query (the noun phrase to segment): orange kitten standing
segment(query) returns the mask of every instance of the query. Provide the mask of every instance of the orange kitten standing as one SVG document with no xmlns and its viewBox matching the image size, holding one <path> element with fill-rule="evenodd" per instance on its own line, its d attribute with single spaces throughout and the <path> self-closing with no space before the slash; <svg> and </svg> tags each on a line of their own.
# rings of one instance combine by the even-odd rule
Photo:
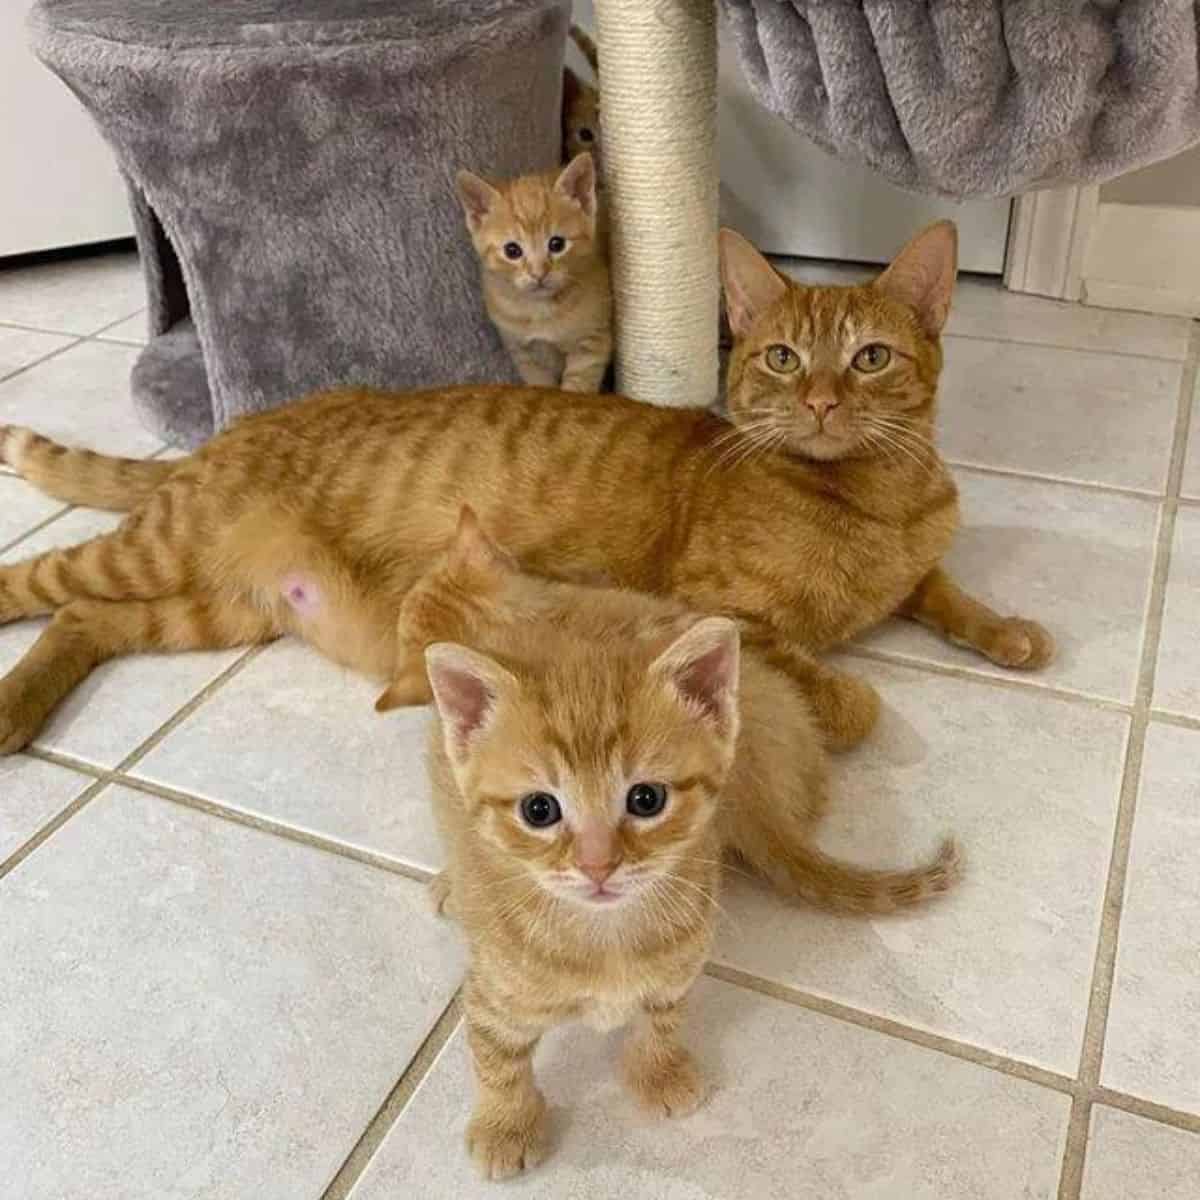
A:
<svg viewBox="0 0 1200 1200">
<path fill-rule="evenodd" d="M 482 286 L 486 309 L 526 384 L 580 392 L 598 392 L 612 355 L 612 305 L 605 239 L 598 225 L 595 166 L 589 153 L 581 153 L 560 170 L 493 184 L 464 169 L 457 176 L 457 188 L 471 238 L 480 260 Z"/>
<path fill-rule="evenodd" d="M 431 645 L 425 658 L 440 721 L 430 745 L 435 809 L 449 862 L 443 895 L 466 932 L 471 951 L 463 1004 L 479 1094 L 467 1132 L 468 1149 L 487 1178 L 503 1178 L 540 1161 L 546 1153 L 546 1105 L 533 1077 L 532 1054 L 543 1032 L 566 1021 L 581 1020 L 603 1030 L 633 1022 L 625 1053 L 626 1079 L 638 1100 L 661 1115 L 686 1115 L 705 1095 L 695 1064 L 678 1037 L 684 1001 L 710 950 L 721 867 L 716 819 L 737 736 L 738 636 L 732 620 L 701 619 L 664 647 L 637 641 L 600 650 L 544 625 L 494 657 L 450 642 Z"/>
<path fill-rule="evenodd" d="M 541 1159 L 545 1107 L 532 1079 L 531 1056 L 542 1031 L 576 1018 L 604 1028 L 635 1022 L 625 1059 L 630 1086 L 644 1105 L 671 1116 L 691 1111 L 704 1093 L 690 1057 L 677 1040 L 682 1003 L 712 944 L 722 855 L 733 854 L 788 894 L 849 911 L 887 912 L 948 890 L 957 877 L 957 859 L 950 843 L 932 863 L 912 870 L 877 871 L 833 860 L 808 843 L 825 801 L 825 758 L 808 707 L 788 678 L 752 652 L 740 655 L 735 624 L 725 619 L 700 619 L 672 601 L 624 590 L 550 582 L 526 574 L 486 536 L 468 508 L 447 554 L 408 592 L 398 620 L 397 680 L 379 700 L 382 711 L 424 697 L 413 671 L 426 671 L 441 719 L 430 748 L 434 803 L 448 859 L 434 894 L 462 924 L 472 950 L 464 1003 L 480 1095 L 467 1145 L 487 1176 L 501 1178 Z M 337 602 L 312 619 L 355 622 L 354 606 L 337 611 Z M 336 597 L 327 580 L 309 577 L 308 595 Z"/>
</svg>

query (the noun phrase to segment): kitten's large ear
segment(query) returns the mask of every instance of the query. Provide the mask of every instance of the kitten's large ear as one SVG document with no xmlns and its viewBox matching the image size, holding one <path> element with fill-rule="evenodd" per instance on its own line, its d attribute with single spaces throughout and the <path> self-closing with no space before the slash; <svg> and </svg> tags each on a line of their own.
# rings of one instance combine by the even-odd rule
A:
<svg viewBox="0 0 1200 1200">
<path fill-rule="evenodd" d="M 726 618 L 713 617 L 700 620 L 668 646 L 651 665 L 651 672 L 665 678 L 685 701 L 695 706 L 729 738 L 736 734 L 738 720 L 737 699 L 739 676 L 740 641 L 736 623 Z"/>
<path fill-rule="evenodd" d="M 449 548 L 448 561 L 452 567 L 463 567 L 492 572 L 509 571 L 517 569 L 516 561 L 489 536 L 472 507 L 464 504 L 460 511 L 457 529 Z"/>
<path fill-rule="evenodd" d="M 722 228 L 719 233 L 720 268 L 731 329 L 736 336 L 745 336 L 761 314 L 781 298 L 787 292 L 787 285 L 770 264 L 749 241 L 731 229 Z"/>
<path fill-rule="evenodd" d="M 491 724 L 502 697 L 517 688 L 517 682 L 510 672 L 488 657 L 458 644 L 444 642 L 431 644 L 425 651 L 425 664 L 434 700 L 443 722 L 446 748 L 453 763 L 461 764 L 468 755 L 473 742 Z"/>
<path fill-rule="evenodd" d="M 465 215 L 468 227 L 472 232 L 476 231 L 483 220 L 488 214 L 500 195 L 496 188 L 477 175 L 464 169 L 458 172 L 456 178 L 456 190 Z"/>
<path fill-rule="evenodd" d="M 949 314 L 957 267 L 957 232 L 955 224 L 947 219 L 931 225 L 916 235 L 901 251 L 873 285 L 876 289 L 914 309 L 927 333 L 935 337 L 942 329 Z"/>
<path fill-rule="evenodd" d="M 557 178 L 554 187 L 556 191 L 578 204 L 588 217 L 594 217 L 596 209 L 596 179 L 594 162 L 590 153 L 585 150 L 575 156 L 561 172 Z"/>
</svg>

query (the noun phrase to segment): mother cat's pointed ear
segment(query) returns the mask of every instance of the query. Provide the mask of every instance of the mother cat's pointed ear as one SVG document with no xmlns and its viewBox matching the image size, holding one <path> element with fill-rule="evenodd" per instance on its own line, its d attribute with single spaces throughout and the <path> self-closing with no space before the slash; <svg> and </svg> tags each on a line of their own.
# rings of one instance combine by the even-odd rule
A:
<svg viewBox="0 0 1200 1200">
<path fill-rule="evenodd" d="M 722 228 L 719 233 L 720 269 L 731 330 L 738 336 L 745 336 L 760 315 L 778 301 L 787 292 L 787 285 L 763 255 L 744 237 L 730 229 Z"/>
<path fill-rule="evenodd" d="M 907 243 L 890 265 L 874 282 L 874 288 L 914 309 L 926 333 L 936 337 L 948 318 L 957 269 L 957 230 L 954 222 L 943 220 L 928 226 Z"/>
<path fill-rule="evenodd" d="M 454 643 L 434 643 L 425 650 L 426 670 L 436 706 L 443 721 L 446 749 L 453 763 L 462 764 L 474 742 L 491 724 L 504 697 L 512 694 L 518 687 L 515 677 L 499 664 L 485 655 Z"/>
<path fill-rule="evenodd" d="M 470 229 L 474 232 L 499 198 L 500 194 L 496 188 L 480 177 L 465 169 L 458 172 L 456 178 L 456 190 Z"/>
<path fill-rule="evenodd" d="M 728 737 L 735 736 L 738 722 L 737 701 L 739 677 L 740 641 L 736 623 L 726 618 L 713 617 L 700 620 L 668 646 L 651 665 L 651 673 L 664 679 L 687 703 L 713 722 Z"/>
<path fill-rule="evenodd" d="M 575 156 L 561 172 L 554 185 L 556 191 L 577 203 L 588 217 L 594 216 L 596 209 L 596 178 L 594 162 L 590 153 L 584 150 Z"/>
</svg>

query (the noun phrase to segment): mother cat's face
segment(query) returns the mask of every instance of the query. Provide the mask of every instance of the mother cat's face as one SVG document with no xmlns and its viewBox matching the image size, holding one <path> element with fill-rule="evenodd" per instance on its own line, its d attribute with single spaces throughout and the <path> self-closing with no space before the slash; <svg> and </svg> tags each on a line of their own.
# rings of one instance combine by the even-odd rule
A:
<svg viewBox="0 0 1200 1200">
<path fill-rule="evenodd" d="M 728 370 L 727 403 L 730 418 L 752 444 L 777 448 L 817 461 L 877 456 L 916 456 L 929 437 L 929 423 L 942 361 L 939 335 L 948 313 L 956 266 L 955 227 L 943 221 L 916 237 L 877 280 L 859 287 L 806 287 L 782 278 L 748 242 L 730 231 L 721 231 L 722 271 L 730 323 L 736 338 Z"/>
</svg>

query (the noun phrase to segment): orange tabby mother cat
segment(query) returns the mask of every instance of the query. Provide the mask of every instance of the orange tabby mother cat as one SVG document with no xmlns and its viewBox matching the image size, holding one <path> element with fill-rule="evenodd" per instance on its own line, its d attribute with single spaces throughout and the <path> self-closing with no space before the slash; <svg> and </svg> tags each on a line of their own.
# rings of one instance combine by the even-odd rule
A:
<svg viewBox="0 0 1200 1200">
<path fill-rule="evenodd" d="M 625 399 L 503 387 L 466 387 L 405 394 L 336 391 L 245 420 L 179 462 L 132 462 L 61 448 L 27 431 L 0 427 L 0 458 L 48 492 L 70 502 L 134 510 L 119 529 L 85 544 L 0 568 L 0 622 L 52 612 L 55 620 L 0 685 L 0 751 L 28 743 L 55 704 L 99 662 L 120 653 L 262 642 L 296 628 L 296 612 L 276 587 L 291 542 L 321 549 L 391 613 L 452 534 L 465 503 L 529 571 L 563 579 L 600 576 L 640 591 L 674 594 L 692 610 L 738 617 L 744 638 L 769 650 L 778 665 L 808 676 L 812 651 L 833 646 L 898 611 L 1010 667 L 1035 668 L 1050 659 L 1052 640 L 1036 623 L 999 615 L 960 590 L 939 566 L 958 524 L 956 489 L 932 442 L 942 326 L 948 313 L 955 272 L 954 226 L 940 222 L 914 239 L 879 278 L 863 287 L 807 287 L 784 280 L 742 238 L 723 234 L 723 275 L 735 342 L 728 373 L 729 423 L 707 411 L 657 408 Z"/>
</svg>

